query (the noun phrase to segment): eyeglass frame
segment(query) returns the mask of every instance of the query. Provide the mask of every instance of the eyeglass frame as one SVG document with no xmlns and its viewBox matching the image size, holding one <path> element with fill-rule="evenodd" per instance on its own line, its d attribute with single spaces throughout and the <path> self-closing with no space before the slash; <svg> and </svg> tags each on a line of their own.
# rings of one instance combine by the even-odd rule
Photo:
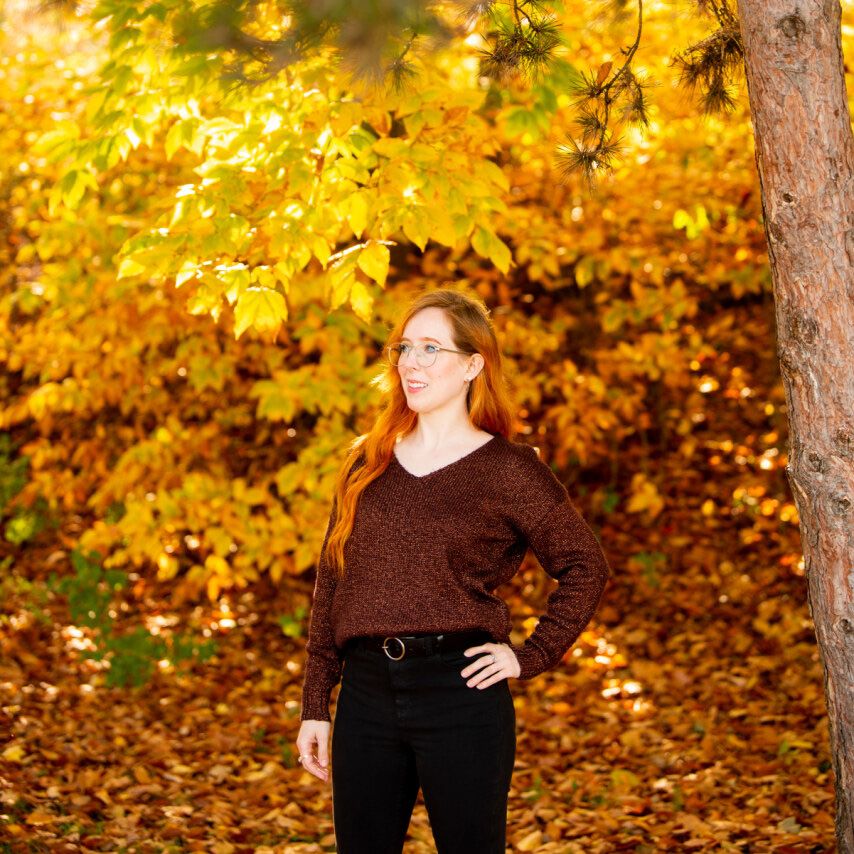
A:
<svg viewBox="0 0 854 854">
<path fill-rule="evenodd" d="M 432 362 L 426 365 L 421 364 L 416 353 L 416 363 L 421 367 L 430 367 L 435 364 L 439 351 L 451 352 L 466 355 L 474 355 L 474 352 L 462 351 L 454 349 L 442 347 L 432 342 L 426 342 L 421 345 L 413 345 L 412 349 L 417 351 L 417 347 L 431 346 L 435 347 L 437 351 Z M 389 363 L 394 367 L 399 366 L 399 357 L 397 363 L 391 362 L 391 352 L 394 347 L 400 346 L 401 342 L 389 345 L 385 348 Z"/>
</svg>

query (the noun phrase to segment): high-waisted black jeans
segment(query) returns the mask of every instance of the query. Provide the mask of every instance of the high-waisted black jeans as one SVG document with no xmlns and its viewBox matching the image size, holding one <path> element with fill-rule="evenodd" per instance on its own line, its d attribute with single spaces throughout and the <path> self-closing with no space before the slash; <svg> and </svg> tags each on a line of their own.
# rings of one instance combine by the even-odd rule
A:
<svg viewBox="0 0 854 854">
<path fill-rule="evenodd" d="M 331 761 L 334 830 L 338 854 L 401 854 L 420 784 L 438 854 L 505 854 L 507 803 L 516 750 L 515 709 L 506 677 L 486 688 L 469 687 L 460 672 L 481 653 L 466 657 L 462 650 L 393 660 L 380 651 L 347 648 L 332 730 Z"/>
</svg>

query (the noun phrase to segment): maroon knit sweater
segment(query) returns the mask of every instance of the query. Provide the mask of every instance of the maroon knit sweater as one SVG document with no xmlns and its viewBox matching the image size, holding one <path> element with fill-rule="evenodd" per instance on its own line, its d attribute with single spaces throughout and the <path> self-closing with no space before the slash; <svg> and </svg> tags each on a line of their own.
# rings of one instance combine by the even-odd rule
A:
<svg viewBox="0 0 854 854">
<path fill-rule="evenodd" d="M 326 560 L 325 546 L 337 514 L 334 501 L 318 565 L 307 643 L 301 719 L 329 721 L 329 695 L 341 677 L 344 643 L 353 636 L 455 631 L 479 628 L 488 631 L 495 642 L 508 643 L 512 622 L 505 602 L 492 591 L 515 576 L 529 546 L 547 573 L 558 581 L 536 628 L 522 645 L 511 645 L 521 666 L 520 679 L 529 679 L 555 666 L 588 624 L 600 600 L 609 574 L 608 564 L 595 535 L 572 504 L 566 489 L 530 445 L 509 441 L 499 434 L 462 458 L 420 477 L 407 472 L 394 454 L 385 471 L 365 489 L 359 500 L 353 530 L 344 548 L 345 576 L 339 580 Z"/>
</svg>

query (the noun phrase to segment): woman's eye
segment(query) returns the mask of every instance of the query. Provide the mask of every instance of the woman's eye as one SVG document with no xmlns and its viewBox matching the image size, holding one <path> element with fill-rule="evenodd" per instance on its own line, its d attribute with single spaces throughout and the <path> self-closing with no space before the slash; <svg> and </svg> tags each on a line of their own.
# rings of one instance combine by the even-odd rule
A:
<svg viewBox="0 0 854 854">
<path fill-rule="evenodd" d="M 429 353 L 437 352 L 438 348 L 435 345 L 429 344 L 425 346 L 426 353 L 427 352 L 431 352 Z"/>
</svg>

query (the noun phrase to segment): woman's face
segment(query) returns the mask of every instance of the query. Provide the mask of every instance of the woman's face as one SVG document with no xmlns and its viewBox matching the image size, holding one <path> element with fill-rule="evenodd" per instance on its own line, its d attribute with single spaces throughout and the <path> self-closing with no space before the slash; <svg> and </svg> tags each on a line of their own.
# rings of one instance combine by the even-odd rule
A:
<svg viewBox="0 0 854 854">
<path fill-rule="evenodd" d="M 442 408 L 452 401 L 461 399 L 465 407 L 465 398 L 469 385 L 465 380 L 475 378 L 483 364 L 483 358 L 478 354 L 469 356 L 443 351 L 438 352 L 433 366 L 423 367 L 418 364 L 414 352 L 410 351 L 400 361 L 397 366 L 409 408 L 417 412 L 427 412 Z M 402 341 L 414 346 L 422 344 L 433 344 L 445 348 L 456 349 L 452 339 L 452 329 L 445 313 L 440 308 L 430 307 L 421 310 L 410 319 L 403 330 Z M 425 383 L 426 385 L 410 386 L 410 382 Z"/>
</svg>

